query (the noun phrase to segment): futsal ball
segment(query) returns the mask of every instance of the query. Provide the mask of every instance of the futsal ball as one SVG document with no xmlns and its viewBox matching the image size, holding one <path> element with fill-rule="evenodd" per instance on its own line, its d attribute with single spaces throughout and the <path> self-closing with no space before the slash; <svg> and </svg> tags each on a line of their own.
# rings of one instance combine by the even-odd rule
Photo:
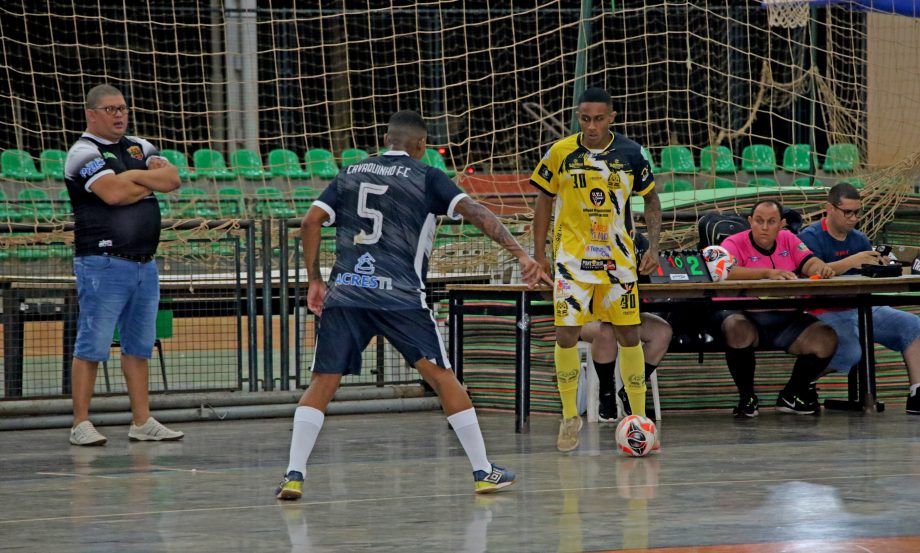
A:
<svg viewBox="0 0 920 553">
<path fill-rule="evenodd" d="M 719 282 L 727 279 L 730 271 L 734 264 L 734 258 L 724 247 L 716 245 L 705 247 L 701 252 L 713 282 Z"/>
<path fill-rule="evenodd" d="M 652 451 L 657 439 L 657 430 L 654 422 L 644 416 L 636 415 L 629 415 L 620 421 L 616 430 L 616 438 L 617 446 L 621 453 L 633 457 L 643 457 Z"/>
</svg>

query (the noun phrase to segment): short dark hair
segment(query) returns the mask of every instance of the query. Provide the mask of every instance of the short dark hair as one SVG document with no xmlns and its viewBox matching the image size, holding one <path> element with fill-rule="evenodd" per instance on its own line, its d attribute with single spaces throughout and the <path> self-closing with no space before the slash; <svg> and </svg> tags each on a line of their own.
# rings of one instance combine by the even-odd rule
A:
<svg viewBox="0 0 920 553">
<path fill-rule="evenodd" d="M 842 199 L 861 200 L 861 197 L 858 189 L 849 183 L 842 182 L 835 185 L 829 190 L 827 200 L 830 203 L 835 205 L 839 204 Z"/>
<path fill-rule="evenodd" d="M 118 96 L 123 94 L 115 87 L 108 84 L 102 84 L 96 86 L 89 90 L 86 96 L 85 103 L 86 109 L 90 109 L 97 108 L 100 100 L 104 97 L 109 96 Z"/>
<path fill-rule="evenodd" d="M 749 215 L 752 218 L 756 209 L 762 205 L 771 204 L 776 207 L 781 218 L 783 218 L 783 207 L 781 203 L 777 200 L 771 199 L 763 199 L 757 201 L 751 208 Z"/>
<path fill-rule="evenodd" d="M 591 87 L 584 90 L 584 91 L 579 98 L 578 103 L 579 105 L 583 103 L 603 103 L 612 108 L 612 99 L 610 94 L 604 88 L 596 87 Z"/>
<path fill-rule="evenodd" d="M 392 134 L 396 131 L 400 130 L 413 131 L 420 131 L 427 134 L 427 126 L 421 115 L 414 111 L 410 110 L 404 110 L 394 113 L 390 118 L 388 124 L 388 133 Z"/>
</svg>

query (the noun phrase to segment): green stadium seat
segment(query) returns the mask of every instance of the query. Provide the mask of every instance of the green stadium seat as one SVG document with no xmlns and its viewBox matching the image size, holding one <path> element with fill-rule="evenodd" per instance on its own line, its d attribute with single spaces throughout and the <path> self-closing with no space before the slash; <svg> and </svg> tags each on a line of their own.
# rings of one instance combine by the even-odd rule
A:
<svg viewBox="0 0 920 553">
<path fill-rule="evenodd" d="M 319 192 L 310 186 L 296 186 L 292 193 L 292 197 L 295 209 L 299 214 L 305 214 L 315 199 L 319 197 Z"/>
<path fill-rule="evenodd" d="M 790 173 L 812 173 L 812 158 L 810 145 L 806 144 L 791 144 L 784 149 L 783 160 L 783 170 Z"/>
<path fill-rule="evenodd" d="M 711 189 L 731 189 L 736 187 L 736 183 L 734 181 L 724 178 L 713 178 L 708 181 L 707 187 Z"/>
<path fill-rule="evenodd" d="M 338 174 L 339 169 L 335 161 L 332 153 L 328 150 L 321 148 L 310 148 L 305 155 L 305 166 L 307 171 L 314 177 L 326 180 L 330 180 Z"/>
<path fill-rule="evenodd" d="M 368 152 L 362 149 L 354 148 L 345 149 L 341 154 L 341 165 L 343 168 L 367 159 L 369 156 Z"/>
<path fill-rule="evenodd" d="M 693 191 L 693 184 L 686 180 L 680 179 L 677 179 L 664 183 L 663 190 L 664 193 L 672 192 Z"/>
<path fill-rule="evenodd" d="M 158 201 L 158 205 L 161 217 L 161 219 L 168 219 L 172 218 L 172 208 L 167 194 L 159 192 L 153 192 Z"/>
<path fill-rule="evenodd" d="M 648 161 L 652 170 L 653 174 L 659 172 L 659 167 L 655 164 L 655 160 L 653 156 L 644 146 L 640 146 L 640 149 L 643 155 Z"/>
<path fill-rule="evenodd" d="M 220 152 L 210 149 L 205 149 L 196 150 L 193 155 L 195 170 L 199 175 L 200 178 L 212 178 L 216 180 L 233 180 L 237 178 L 235 172 L 227 167 L 226 163 L 223 156 Z"/>
<path fill-rule="evenodd" d="M 198 179 L 199 175 L 190 169 L 188 163 L 188 159 L 184 153 L 173 149 L 163 149 L 158 152 L 177 168 L 179 175 L 181 181 L 193 181 Z"/>
<path fill-rule="evenodd" d="M 323 252 L 335 253 L 336 249 L 336 227 L 321 227 L 321 236 L 320 251 Z"/>
<path fill-rule="evenodd" d="M 59 149 L 47 149 L 42 152 L 40 156 L 40 161 L 41 171 L 47 178 L 51 178 L 58 181 L 62 181 L 66 178 L 64 171 L 67 152 Z"/>
<path fill-rule="evenodd" d="M 58 196 L 57 205 L 55 209 L 56 214 L 58 214 L 60 218 L 68 219 L 72 218 L 73 213 L 69 193 L 66 187 L 59 191 Z"/>
<path fill-rule="evenodd" d="M 444 159 L 438 151 L 432 148 L 427 148 L 425 153 L 421 161 L 424 164 L 441 170 L 446 173 L 449 177 L 453 177 L 456 175 L 456 171 L 447 168 L 446 164 Z"/>
<path fill-rule="evenodd" d="M 865 183 L 862 178 L 854 177 L 845 178 L 840 180 L 839 182 L 849 184 L 853 186 L 858 189 L 865 187 Z"/>
<path fill-rule="evenodd" d="M 198 219 L 213 219 L 217 218 L 217 211 L 212 205 L 212 201 L 205 190 L 194 186 L 187 186 L 179 189 L 175 202 L 178 209 L 177 216 L 181 218 Z"/>
<path fill-rule="evenodd" d="M 39 181 L 45 179 L 45 175 L 36 168 L 34 161 L 30 154 L 26 151 L 15 149 L 6 149 L 0 156 L 0 176 L 10 179 L 28 181 Z"/>
<path fill-rule="evenodd" d="M 775 153 L 771 147 L 766 145 L 750 145 L 745 147 L 742 153 L 742 170 L 751 173 L 773 173 L 776 168 L 776 160 Z"/>
<path fill-rule="evenodd" d="M 860 164 L 858 148 L 854 144 L 844 143 L 829 146 L 826 155 L 823 170 L 830 173 L 849 172 L 854 171 Z"/>
<path fill-rule="evenodd" d="M 42 189 L 32 188 L 21 189 L 17 197 L 20 209 L 25 219 L 31 218 L 32 220 L 44 222 L 49 222 L 55 220 L 55 211 L 52 200 L 46 191 Z"/>
<path fill-rule="evenodd" d="M 731 174 L 735 173 L 737 169 L 731 152 L 726 146 L 706 146 L 701 150 L 700 157 L 700 172 L 710 174 Z"/>
<path fill-rule="evenodd" d="M 759 177 L 750 179 L 747 183 L 748 187 L 758 188 L 765 187 L 770 187 L 774 188 L 780 185 L 778 183 L 774 178 Z"/>
<path fill-rule="evenodd" d="M 16 205 L 8 201 L 6 194 L 2 188 L 0 188 L 0 222 L 20 222 L 23 216 L 22 212 Z"/>
<path fill-rule="evenodd" d="M 665 146 L 661 152 L 661 171 L 678 174 L 693 174 L 697 172 L 692 153 L 688 147 L 684 146 Z"/>
<path fill-rule="evenodd" d="M 223 186 L 218 191 L 218 212 L 221 218 L 242 218 L 245 213 L 245 205 L 243 192 L 239 188 L 231 186 Z"/>
<path fill-rule="evenodd" d="M 791 186 L 804 187 L 808 188 L 813 187 L 823 187 L 822 181 L 812 177 L 800 177 L 795 179 L 791 182 Z"/>
<path fill-rule="evenodd" d="M 258 152 L 248 149 L 235 150 L 231 154 L 231 164 L 237 174 L 247 180 L 263 180 L 272 175 L 262 169 L 262 161 Z"/>
<path fill-rule="evenodd" d="M 286 149 L 274 149 L 269 152 L 268 161 L 269 170 L 272 176 L 287 177 L 293 179 L 307 179 L 311 177 L 311 173 L 307 171 L 301 166 L 297 154 L 290 150 Z"/>
<path fill-rule="evenodd" d="M 296 211 L 291 207 L 282 194 L 281 191 L 273 187 L 265 186 L 257 189 L 255 193 L 255 215 L 265 218 L 291 218 L 297 215 Z"/>
</svg>

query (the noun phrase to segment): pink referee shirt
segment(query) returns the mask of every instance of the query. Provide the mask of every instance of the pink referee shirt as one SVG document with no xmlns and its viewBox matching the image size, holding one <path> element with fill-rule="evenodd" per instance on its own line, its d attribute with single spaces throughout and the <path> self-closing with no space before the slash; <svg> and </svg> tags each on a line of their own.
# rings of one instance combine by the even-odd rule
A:
<svg viewBox="0 0 920 553">
<path fill-rule="evenodd" d="M 774 247 L 770 250 L 765 250 L 756 245 L 753 240 L 751 231 L 747 230 L 730 236 L 723 241 L 721 245 L 729 251 L 735 258 L 738 266 L 753 268 L 761 268 L 785 270 L 801 275 L 802 268 L 806 261 L 815 255 L 810 250 L 794 233 L 784 229 L 779 232 Z"/>
</svg>

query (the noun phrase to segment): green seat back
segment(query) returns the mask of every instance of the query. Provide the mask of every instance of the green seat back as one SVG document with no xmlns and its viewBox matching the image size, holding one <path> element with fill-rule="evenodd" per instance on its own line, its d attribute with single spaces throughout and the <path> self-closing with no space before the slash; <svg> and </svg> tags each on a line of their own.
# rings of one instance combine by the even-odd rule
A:
<svg viewBox="0 0 920 553">
<path fill-rule="evenodd" d="M 759 177 L 748 180 L 747 187 L 772 187 L 774 188 L 778 186 L 778 182 L 773 178 Z"/>
<path fill-rule="evenodd" d="M 730 174 L 736 172 L 736 168 L 732 153 L 726 146 L 706 146 L 701 150 L 700 157 L 700 172 L 711 174 Z"/>
<path fill-rule="evenodd" d="M 177 196 L 176 202 L 179 209 L 179 217 L 187 218 L 210 219 L 216 218 L 218 212 L 214 208 L 207 192 L 203 189 L 191 186 L 181 187 Z"/>
<path fill-rule="evenodd" d="M 864 187 L 865 183 L 862 178 L 854 177 L 845 178 L 840 180 L 839 182 L 847 183 L 853 186 L 858 189 Z"/>
<path fill-rule="evenodd" d="M 194 163 L 196 172 L 202 177 L 209 177 L 218 180 L 231 180 L 236 178 L 235 173 L 230 169 L 227 166 L 223 156 L 220 152 L 206 148 L 197 150 L 193 154 Z"/>
<path fill-rule="evenodd" d="M 691 150 L 685 146 L 665 146 L 661 152 L 661 168 L 662 172 L 669 172 L 679 174 L 692 174 L 697 171 Z"/>
<path fill-rule="evenodd" d="M 794 179 L 791 183 L 792 186 L 803 187 L 822 187 L 823 183 L 819 180 L 812 177 L 801 177 Z"/>
<path fill-rule="evenodd" d="M 424 164 L 441 170 L 446 173 L 450 177 L 456 176 L 456 171 L 448 169 L 444 160 L 440 153 L 436 150 L 432 148 L 427 148 L 425 153 L 421 161 Z"/>
<path fill-rule="evenodd" d="M 306 179 L 311 177 L 310 173 L 301 166 L 297 154 L 290 150 L 286 149 L 274 149 L 269 152 L 268 160 L 269 170 L 273 176 L 281 176 L 296 179 Z"/>
<path fill-rule="evenodd" d="M 775 153 L 771 147 L 766 145 L 756 144 L 745 147 L 742 153 L 742 169 L 747 172 L 754 173 L 771 173 L 775 171 L 776 167 L 776 160 Z"/>
<path fill-rule="evenodd" d="M 173 149 L 163 149 L 158 152 L 177 168 L 179 174 L 180 180 L 187 181 L 196 180 L 199 175 L 189 169 L 188 160 L 184 153 Z"/>
<path fill-rule="evenodd" d="M 292 193 L 293 202 L 298 212 L 305 213 L 315 199 L 319 198 L 319 192 L 310 186 L 296 186 Z"/>
<path fill-rule="evenodd" d="M 245 212 L 244 196 L 242 191 L 238 188 L 230 186 L 225 186 L 218 189 L 218 211 L 220 216 L 226 218 L 241 218 Z"/>
<path fill-rule="evenodd" d="M 332 153 L 328 150 L 321 148 L 310 148 L 305 155 L 305 166 L 307 171 L 314 177 L 326 180 L 330 180 L 338 174 L 339 169 L 335 161 Z"/>
<path fill-rule="evenodd" d="M 169 200 L 167 194 L 160 192 L 154 192 L 154 196 L 157 198 L 160 214 L 162 219 L 167 219 L 172 217 L 172 207 Z"/>
<path fill-rule="evenodd" d="M 22 219 L 22 213 L 18 206 L 8 201 L 6 194 L 2 188 L 0 188 L 0 223 L 9 222 L 20 222 Z"/>
<path fill-rule="evenodd" d="M 362 149 L 354 148 L 348 148 L 350 149 L 343 150 L 341 154 L 341 164 L 343 168 L 355 164 L 369 157 L 368 152 Z"/>
<path fill-rule="evenodd" d="M 641 152 L 648 162 L 653 173 L 657 173 L 659 171 L 659 167 L 656 166 L 654 157 L 644 146 L 640 146 Z"/>
<path fill-rule="evenodd" d="M 663 192 L 667 193 L 670 192 L 676 192 L 689 191 L 693 190 L 693 184 L 686 180 L 680 179 L 676 179 L 665 183 L 663 187 Z"/>
<path fill-rule="evenodd" d="M 34 160 L 28 152 L 16 149 L 6 149 L 0 156 L 0 176 L 11 179 L 16 180 L 37 181 L 42 180 L 46 177 L 36 168 Z"/>
<path fill-rule="evenodd" d="M 262 169 L 262 161 L 258 152 L 248 149 L 235 150 L 231 154 L 231 164 L 238 175 L 248 180 L 262 180 L 270 174 Z"/>
<path fill-rule="evenodd" d="M 64 171 L 67 152 L 59 149 L 47 149 L 41 153 L 40 158 L 41 172 L 47 177 L 58 181 L 62 181 L 66 178 Z"/>
<path fill-rule="evenodd" d="M 810 173 L 812 170 L 812 158 L 810 145 L 806 144 L 791 144 L 784 150 L 783 159 L 783 170 L 787 172 Z"/>
<path fill-rule="evenodd" d="M 855 144 L 843 143 L 829 146 L 826 155 L 823 170 L 827 172 L 847 172 L 855 170 L 860 164 L 859 154 L 858 149 Z"/>
<path fill-rule="evenodd" d="M 37 221 L 50 221 L 55 219 L 55 212 L 52 200 L 45 190 L 36 188 L 27 188 L 19 191 L 17 196 L 19 208 L 22 212 L 24 218 L 31 218 Z"/>
<path fill-rule="evenodd" d="M 724 178 L 712 178 L 708 183 L 708 187 L 714 189 L 731 189 L 737 187 L 734 181 Z"/>
<path fill-rule="evenodd" d="M 296 212 L 288 203 L 281 191 L 273 187 L 265 186 L 257 189 L 255 193 L 255 211 L 258 216 L 273 218 L 290 218 L 296 216 Z"/>
</svg>

